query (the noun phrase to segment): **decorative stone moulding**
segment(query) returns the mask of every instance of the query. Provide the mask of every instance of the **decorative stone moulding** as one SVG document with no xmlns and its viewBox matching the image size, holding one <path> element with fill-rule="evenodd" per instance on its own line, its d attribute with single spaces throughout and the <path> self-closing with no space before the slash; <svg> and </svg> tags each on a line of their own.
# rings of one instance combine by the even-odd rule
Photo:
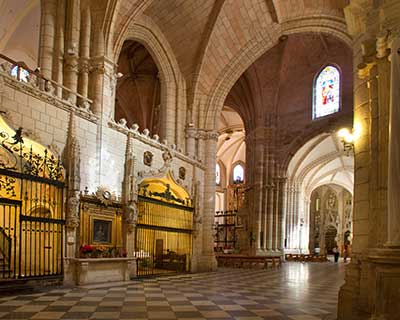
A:
<svg viewBox="0 0 400 320">
<path fill-rule="evenodd" d="M 149 129 L 145 128 L 142 133 L 145 137 L 149 137 L 150 131 L 149 133 Z"/>
<path fill-rule="evenodd" d="M 139 125 L 135 123 L 131 126 L 131 128 L 134 132 L 138 131 L 139 127 Z"/>
<path fill-rule="evenodd" d="M 136 258 L 98 258 L 94 259 L 88 258 L 68 258 L 73 273 L 73 277 L 75 284 L 80 285 L 118 281 L 128 281 L 136 276 Z"/>
<path fill-rule="evenodd" d="M 79 105 L 71 101 L 75 100 L 70 96 L 79 98 L 76 100 L 82 100 L 82 97 L 77 96 L 77 93 L 71 92 L 67 99 L 63 99 L 57 96 L 57 92 L 56 88 L 60 90 L 65 90 L 62 86 L 48 80 L 42 85 L 44 79 L 37 77 L 34 73 L 30 73 L 26 81 L 18 80 L 10 74 L 12 69 L 15 65 L 8 62 L 0 63 L 0 76 L 3 77 L 5 84 L 15 89 L 26 93 L 47 103 L 64 110 L 69 111 L 73 110 L 75 114 L 89 121 L 96 123 L 98 122 L 99 118 L 91 112 L 90 108 L 91 100 L 84 98 L 85 100 L 81 103 Z"/>
<path fill-rule="evenodd" d="M 143 130 L 143 134 L 139 132 L 139 124 L 133 124 L 130 129 L 127 126 L 115 121 L 114 119 L 110 119 L 108 124 L 110 128 L 112 128 L 126 135 L 131 135 L 135 139 L 140 141 L 148 145 L 156 148 L 160 150 L 167 150 L 171 149 L 174 150 L 174 155 L 178 158 L 186 162 L 194 165 L 202 169 L 205 169 L 204 165 L 202 165 L 200 161 L 194 156 L 185 155 L 181 150 L 177 149 L 175 144 L 175 149 L 172 149 L 172 145 L 170 146 L 168 145 L 168 141 L 164 139 L 161 143 L 160 138 L 156 133 L 151 138 L 150 131 L 148 134 L 144 134 L 146 129 Z"/>
</svg>

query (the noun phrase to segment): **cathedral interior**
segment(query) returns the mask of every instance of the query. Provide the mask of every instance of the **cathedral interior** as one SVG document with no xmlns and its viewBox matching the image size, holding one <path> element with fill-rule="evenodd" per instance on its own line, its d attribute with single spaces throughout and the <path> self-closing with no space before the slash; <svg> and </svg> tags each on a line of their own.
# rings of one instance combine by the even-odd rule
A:
<svg viewBox="0 0 400 320">
<path fill-rule="evenodd" d="M 281 319 L 400 320 L 400 161 L 400 0 L 2 0 L 0 8 L 0 319 Z"/>
</svg>

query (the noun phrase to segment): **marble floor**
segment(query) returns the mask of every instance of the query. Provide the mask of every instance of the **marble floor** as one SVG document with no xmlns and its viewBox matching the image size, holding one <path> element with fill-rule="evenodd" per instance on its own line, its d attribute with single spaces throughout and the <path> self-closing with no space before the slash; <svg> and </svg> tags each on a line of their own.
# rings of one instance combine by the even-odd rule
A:
<svg viewBox="0 0 400 320">
<path fill-rule="evenodd" d="M 92 286 L 67 288 L 61 287 L 34 293 L 0 296 L 0 319 L 136 319 L 156 319 L 160 320 L 177 319 L 193 320 L 198 319 L 239 319 L 244 320 L 267 319 L 290 319 L 294 320 L 335 319 L 338 290 L 343 282 L 344 274 L 344 263 L 307 263 L 292 262 L 284 264 L 281 269 L 273 270 L 249 269 L 220 269 L 216 272 L 196 274 L 189 274 L 137 280 L 126 283 L 114 283 Z"/>
</svg>

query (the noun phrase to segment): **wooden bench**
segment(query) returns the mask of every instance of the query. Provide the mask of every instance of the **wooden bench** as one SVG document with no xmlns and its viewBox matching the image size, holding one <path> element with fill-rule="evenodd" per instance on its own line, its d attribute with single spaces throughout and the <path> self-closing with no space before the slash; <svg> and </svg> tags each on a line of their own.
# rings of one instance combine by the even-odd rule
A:
<svg viewBox="0 0 400 320">
<path fill-rule="evenodd" d="M 232 254 L 217 254 L 216 257 L 218 262 L 218 266 L 223 267 L 238 267 L 242 268 L 247 267 L 252 268 L 261 265 L 266 269 L 268 268 L 268 265 L 271 265 L 271 268 L 280 267 L 282 266 L 282 260 L 280 256 L 252 256 Z"/>
<path fill-rule="evenodd" d="M 285 254 L 285 257 L 286 261 L 291 261 L 310 262 L 323 262 L 328 261 L 326 255 L 321 255 L 301 254 Z"/>
</svg>

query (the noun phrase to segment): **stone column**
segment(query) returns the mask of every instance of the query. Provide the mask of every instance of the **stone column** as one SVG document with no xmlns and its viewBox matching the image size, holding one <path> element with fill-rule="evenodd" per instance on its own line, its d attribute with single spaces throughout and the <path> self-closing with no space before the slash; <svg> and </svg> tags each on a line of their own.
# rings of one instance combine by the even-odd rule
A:
<svg viewBox="0 0 400 320">
<path fill-rule="evenodd" d="M 293 204 L 293 226 L 292 224 L 293 230 L 293 240 L 292 244 L 293 248 L 298 250 L 299 248 L 300 233 L 300 229 L 299 210 L 300 210 L 299 205 L 299 189 L 297 185 L 297 184 L 294 185 Z"/>
<path fill-rule="evenodd" d="M 79 47 L 78 49 L 79 41 L 80 19 L 80 0 L 72 0 L 67 2 L 66 10 L 67 14 L 66 16 L 67 22 L 66 39 L 66 43 L 64 55 L 64 86 L 71 90 L 73 92 L 77 92 L 78 86 L 78 76 L 79 54 Z M 73 93 L 69 92 L 64 93 L 66 99 L 69 100 L 72 104 L 76 104 L 78 98 Z"/>
<path fill-rule="evenodd" d="M 390 91 L 389 129 L 388 180 L 387 192 L 388 200 L 388 234 L 387 247 L 393 247 L 400 248 L 400 199 L 399 195 L 400 185 L 400 37 L 398 36 L 393 39 L 391 51 L 391 68 Z"/>
<path fill-rule="evenodd" d="M 193 124 L 191 123 L 189 123 L 186 128 L 186 151 L 187 155 L 193 158 L 194 156 L 195 158 L 195 146 L 197 131 Z"/>
<path fill-rule="evenodd" d="M 280 209 L 280 219 L 279 233 L 278 233 L 280 242 L 279 240 L 278 250 L 282 250 L 282 254 L 283 253 L 286 235 L 285 224 L 286 226 L 286 211 L 287 205 L 286 207 L 287 197 L 287 186 L 286 181 L 288 180 L 284 177 L 283 176 L 280 180 L 280 186 L 281 194 L 279 207 Z"/>
<path fill-rule="evenodd" d="M 253 167 L 247 166 L 247 175 L 252 174 L 252 182 L 251 187 L 253 194 L 253 202 L 252 207 L 249 213 L 249 225 L 251 226 L 249 230 L 251 239 L 249 239 L 251 243 L 250 254 L 255 254 L 261 250 L 261 231 L 263 231 L 263 245 L 265 248 L 265 232 L 262 228 L 263 216 L 263 200 L 262 196 L 263 192 L 263 176 L 265 175 L 264 160 L 264 155 L 265 151 L 263 135 L 263 129 L 261 130 L 256 130 L 253 134 L 252 144 L 248 146 L 253 152 Z"/>
<path fill-rule="evenodd" d="M 198 138 L 198 145 L 197 156 L 199 160 L 203 163 L 205 163 L 206 159 L 206 147 L 207 133 L 202 129 L 198 129 L 197 140 Z M 216 161 L 216 151 L 215 153 L 215 157 L 214 161 Z M 215 169 L 214 171 L 214 176 L 215 174 Z M 214 178 L 214 182 L 215 184 L 215 180 Z"/>
<path fill-rule="evenodd" d="M 88 95 L 89 75 L 89 67 L 90 45 L 90 38 L 91 22 L 90 9 L 87 5 L 82 11 L 81 25 L 80 46 L 79 72 L 78 89 L 78 93 L 87 99 Z M 88 108 L 89 106 L 85 100 L 79 102 L 79 104 L 84 106 L 84 108 Z"/>
<path fill-rule="evenodd" d="M 57 25 L 55 41 L 53 56 L 53 70 L 52 68 L 53 76 L 53 80 L 59 84 L 63 84 L 63 69 L 64 43 L 65 21 L 66 14 L 65 5 L 65 1 L 58 1 L 57 12 Z M 63 91 L 61 87 L 56 87 L 55 92 L 58 98 L 62 98 Z"/>
<path fill-rule="evenodd" d="M 55 41 L 56 27 L 57 5 L 57 0 L 41 0 L 41 30 L 40 35 L 39 58 L 39 65 L 42 73 L 46 78 L 51 79 L 52 77 L 53 55 Z"/>
<path fill-rule="evenodd" d="M 199 271 L 208 271 L 215 270 L 217 266 L 216 260 L 214 255 L 213 242 L 213 228 L 215 209 L 215 195 L 216 189 L 215 178 L 216 150 L 219 133 L 212 131 L 204 132 L 205 144 L 205 166 L 206 168 L 204 176 L 205 183 L 204 186 L 204 201 L 203 208 L 202 231 L 203 237 L 202 256 L 198 259 L 199 263 Z"/>
<path fill-rule="evenodd" d="M 89 93 L 89 98 L 93 101 L 92 108 L 93 114 L 102 115 L 102 122 L 107 123 L 109 119 L 114 118 L 114 103 L 113 99 L 115 92 L 116 77 L 115 72 L 115 64 L 109 58 L 102 56 L 98 56 L 91 59 L 90 77 L 91 83 Z"/>
<path fill-rule="evenodd" d="M 274 251 L 278 251 L 279 246 L 280 242 L 280 237 L 279 233 L 281 220 L 280 218 L 281 212 L 281 194 L 282 196 L 281 187 L 281 181 L 280 183 L 281 177 L 277 176 L 273 178 L 275 186 L 274 199 L 274 206 L 273 219 L 274 221 L 273 226 L 274 230 L 273 235 L 273 249 Z"/>
<path fill-rule="evenodd" d="M 293 202 L 293 194 L 294 192 L 293 187 L 291 181 L 289 181 L 287 185 L 287 190 L 288 194 L 287 201 L 286 224 L 286 240 L 287 238 L 286 248 L 288 249 L 292 248 L 291 243 L 292 245 L 292 227 L 293 217 L 292 212 L 293 206 L 292 208 Z"/>
</svg>

